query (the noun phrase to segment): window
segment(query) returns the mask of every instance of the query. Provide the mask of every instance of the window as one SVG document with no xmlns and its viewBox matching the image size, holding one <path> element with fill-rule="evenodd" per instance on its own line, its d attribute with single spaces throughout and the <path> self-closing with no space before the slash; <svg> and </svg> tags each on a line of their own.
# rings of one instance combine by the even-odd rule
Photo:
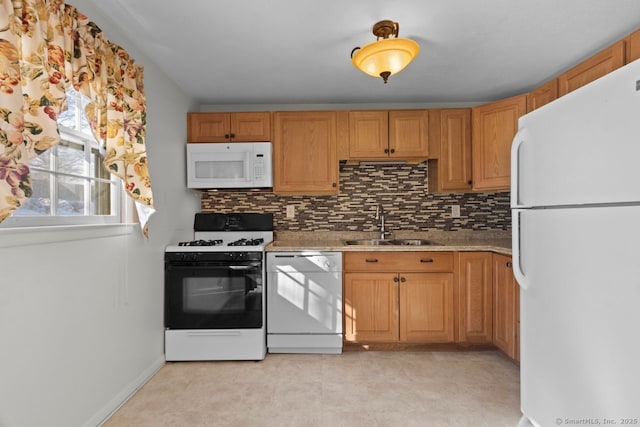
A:
<svg viewBox="0 0 640 427">
<path fill-rule="evenodd" d="M 44 152 L 29 163 L 33 193 L 23 206 L 1 224 L 6 227 L 19 226 L 91 224 L 120 223 L 120 208 L 122 192 L 120 180 L 113 176 L 101 165 L 106 151 L 94 138 L 84 111 L 84 106 L 89 102 L 88 98 L 72 89 L 67 94 L 68 109 L 58 117 L 58 125 L 61 137 L 60 143 L 51 149 Z"/>
</svg>

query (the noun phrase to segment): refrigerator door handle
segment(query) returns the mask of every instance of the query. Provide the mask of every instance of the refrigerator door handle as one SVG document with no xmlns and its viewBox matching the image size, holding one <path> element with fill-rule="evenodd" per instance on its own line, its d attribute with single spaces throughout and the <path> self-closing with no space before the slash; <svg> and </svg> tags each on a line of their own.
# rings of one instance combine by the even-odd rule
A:
<svg viewBox="0 0 640 427">
<path fill-rule="evenodd" d="M 514 137 L 511 149 L 511 207 L 515 208 L 520 206 L 519 195 L 519 171 L 520 167 L 519 162 L 519 152 L 520 146 L 526 142 L 529 133 L 524 128 L 520 128 Z"/>
<path fill-rule="evenodd" d="M 523 290 L 527 290 L 529 286 L 528 282 L 522 268 L 520 260 L 521 256 L 520 245 L 520 212 L 517 210 L 512 210 L 512 255 L 513 273 L 516 280 Z"/>
</svg>

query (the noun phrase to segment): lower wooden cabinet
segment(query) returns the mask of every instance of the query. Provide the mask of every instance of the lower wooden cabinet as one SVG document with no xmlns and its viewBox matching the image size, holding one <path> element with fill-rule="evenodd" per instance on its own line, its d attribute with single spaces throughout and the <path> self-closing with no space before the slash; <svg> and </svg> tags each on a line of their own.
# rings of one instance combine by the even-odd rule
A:
<svg viewBox="0 0 640 427">
<path fill-rule="evenodd" d="M 514 278 L 510 256 L 483 252 L 344 252 L 344 330 L 345 342 L 372 343 L 436 343 L 493 344 L 514 360 L 519 360 L 519 287 Z"/>
<path fill-rule="evenodd" d="M 519 340 L 519 328 L 518 324 L 519 314 L 519 287 L 513 275 L 511 257 L 497 254 L 493 254 L 493 285 L 494 299 L 493 322 L 493 343 L 508 356 L 514 360 L 519 353 L 517 347 Z"/>
<path fill-rule="evenodd" d="M 399 317 L 400 341 L 412 343 L 449 342 L 454 341 L 453 290 L 453 273 L 400 273 L 399 277 L 400 281 Z"/>
<path fill-rule="evenodd" d="M 492 257 L 491 252 L 458 252 L 458 284 L 456 308 L 457 312 L 457 337 L 456 341 L 464 343 L 492 343 L 493 337 L 493 311 L 494 307 Z"/>
<path fill-rule="evenodd" d="M 353 342 L 380 342 L 431 343 L 454 342 L 454 312 L 453 297 L 454 291 L 453 254 L 449 252 L 430 253 L 426 252 L 346 252 L 344 256 L 344 288 L 345 340 Z"/>
<path fill-rule="evenodd" d="M 350 273 L 345 275 L 344 290 L 345 341 L 380 342 L 393 342 L 399 340 L 398 314 L 398 290 L 397 273 Z"/>
<path fill-rule="evenodd" d="M 346 273 L 344 287 L 345 337 L 346 341 L 363 342 L 402 342 L 411 343 L 452 342 L 454 338 L 453 295 L 453 274 L 449 273 Z"/>
</svg>

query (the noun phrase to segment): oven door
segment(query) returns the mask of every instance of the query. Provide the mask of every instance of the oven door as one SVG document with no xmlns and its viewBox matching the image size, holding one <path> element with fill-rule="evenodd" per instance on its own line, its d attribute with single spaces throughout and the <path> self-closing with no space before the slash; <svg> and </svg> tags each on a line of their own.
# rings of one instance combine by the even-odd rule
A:
<svg viewBox="0 0 640 427">
<path fill-rule="evenodd" d="M 165 326 L 170 329 L 230 329 L 261 328 L 263 324 L 263 269 L 261 261 L 233 261 L 181 262 L 174 261 L 165 263 Z"/>
</svg>

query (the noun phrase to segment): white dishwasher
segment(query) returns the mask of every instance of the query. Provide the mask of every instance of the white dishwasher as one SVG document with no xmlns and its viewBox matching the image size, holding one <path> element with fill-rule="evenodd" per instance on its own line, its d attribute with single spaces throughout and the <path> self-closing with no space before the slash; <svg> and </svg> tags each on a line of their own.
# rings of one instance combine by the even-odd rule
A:
<svg viewBox="0 0 640 427">
<path fill-rule="evenodd" d="M 304 252 L 267 252 L 267 348 L 270 353 L 317 353 L 338 354 L 342 353 L 342 252 L 333 252 L 302 251 Z"/>
</svg>

